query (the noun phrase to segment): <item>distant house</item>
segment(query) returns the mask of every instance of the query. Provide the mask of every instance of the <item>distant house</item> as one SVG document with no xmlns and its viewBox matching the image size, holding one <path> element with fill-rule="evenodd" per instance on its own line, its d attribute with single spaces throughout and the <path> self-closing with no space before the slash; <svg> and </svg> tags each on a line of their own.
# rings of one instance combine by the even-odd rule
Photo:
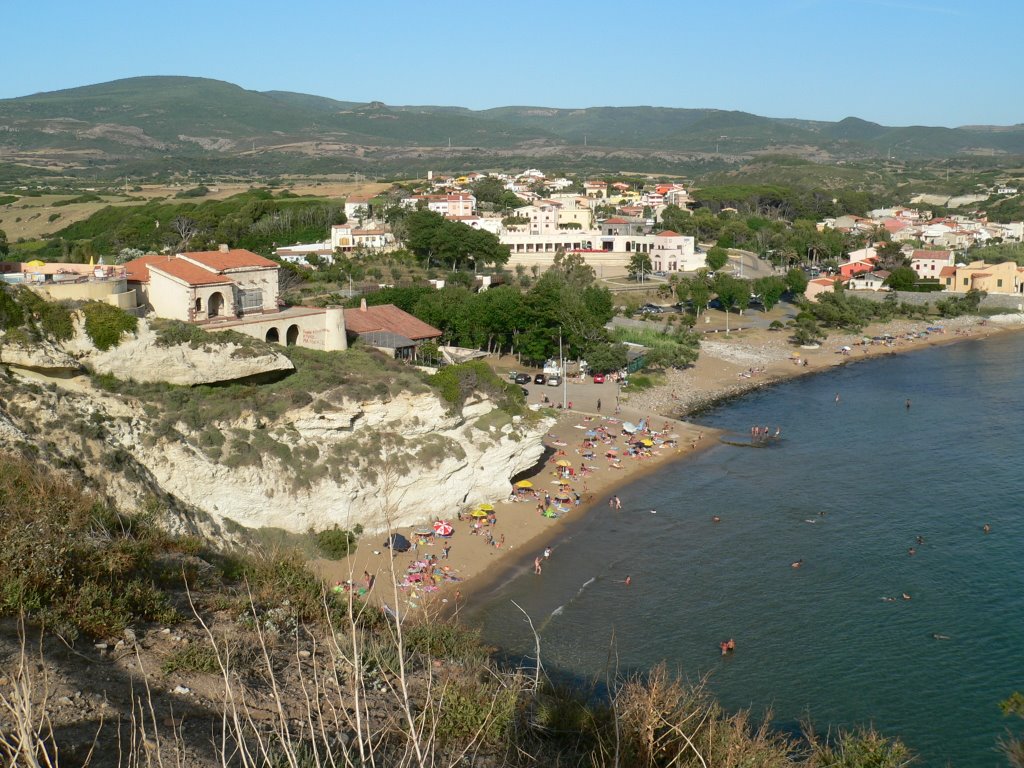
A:
<svg viewBox="0 0 1024 768">
<path fill-rule="evenodd" d="M 702 254 L 695 254 L 695 239 L 691 236 L 684 236 L 670 230 L 666 230 L 655 235 L 654 244 L 649 253 L 654 271 L 675 272 L 694 271 L 706 266 L 706 257 Z"/>
<path fill-rule="evenodd" d="M 1015 262 L 1007 261 L 996 264 L 987 264 L 979 259 L 967 265 L 957 267 L 953 284 L 946 283 L 948 289 L 959 292 L 966 292 L 973 289 L 995 294 L 1024 294 L 1024 268 L 1018 267 Z"/>
<path fill-rule="evenodd" d="M 866 290 L 877 291 L 890 289 L 883 284 L 890 274 L 888 271 L 881 270 L 874 272 L 869 272 L 857 274 L 848 281 L 847 288 L 854 290 Z"/>
<path fill-rule="evenodd" d="M 417 347 L 426 342 L 440 339 L 442 332 L 392 304 L 368 306 L 364 298 L 358 308 L 349 308 L 344 311 L 345 326 L 349 336 L 395 357 L 405 359 L 414 359 Z"/>
<path fill-rule="evenodd" d="M 188 252 L 172 255 L 150 255 L 141 257 L 125 264 L 129 286 L 136 289 L 140 304 L 160 317 L 195 322 L 221 317 L 240 317 L 247 314 L 278 312 L 278 263 L 243 249 L 229 249 L 225 246 L 218 251 Z"/>
<path fill-rule="evenodd" d="M 938 278 L 945 267 L 954 266 L 954 253 L 950 250 L 918 250 L 911 252 L 911 267 L 920 278 Z"/>
<path fill-rule="evenodd" d="M 804 293 L 804 296 L 810 301 L 816 301 L 818 296 L 823 293 L 833 291 L 836 282 L 842 282 L 841 278 L 831 277 L 825 278 L 816 278 L 809 281 Z"/>
</svg>

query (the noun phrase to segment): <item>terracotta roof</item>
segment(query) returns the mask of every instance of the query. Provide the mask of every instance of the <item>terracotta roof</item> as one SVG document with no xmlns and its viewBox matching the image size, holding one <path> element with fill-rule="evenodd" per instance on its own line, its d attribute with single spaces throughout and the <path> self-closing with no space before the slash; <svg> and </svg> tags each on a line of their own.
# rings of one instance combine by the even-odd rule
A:
<svg viewBox="0 0 1024 768">
<path fill-rule="evenodd" d="M 956 267 L 952 266 L 944 266 L 940 271 L 939 275 L 942 277 L 955 276 L 956 272 Z"/>
<path fill-rule="evenodd" d="M 229 277 L 216 273 L 185 260 L 176 258 L 163 263 L 149 263 L 150 271 L 155 271 L 181 280 L 192 286 L 218 284 L 232 285 L 233 281 Z"/>
<path fill-rule="evenodd" d="M 442 332 L 391 304 L 344 309 L 346 330 L 358 334 L 364 334 L 381 331 L 386 331 L 415 340 L 440 337 Z"/>
<path fill-rule="evenodd" d="M 363 236 L 384 234 L 386 230 L 382 229 L 356 229 L 351 231 L 353 235 L 363 235 Z"/>
<path fill-rule="evenodd" d="M 948 250 L 914 250 L 911 255 L 911 259 L 947 259 L 951 256 L 952 252 Z"/>
<path fill-rule="evenodd" d="M 232 249 L 225 251 L 186 252 L 180 255 L 199 263 L 210 269 L 218 271 L 246 268 L 277 268 L 277 263 L 244 249 Z"/>
<path fill-rule="evenodd" d="M 148 254 L 127 262 L 123 265 L 126 271 L 127 280 L 135 282 L 148 282 L 149 278 L 148 265 L 155 263 L 165 263 L 171 260 L 173 257 L 167 255 L 155 254 Z"/>
<path fill-rule="evenodd" d="M 657 233 L 656 237 L 679 237 L 681 236 L 677 233 L 670 230 L 668 230 Z"/>
<path fill-rule="evenodd" d="M 627 220 L 622 218 L 617 217 L 613 217 L 606 220 L 604 223 L 616 225 L 627 224 L 631 223 Z"/>
</svg>

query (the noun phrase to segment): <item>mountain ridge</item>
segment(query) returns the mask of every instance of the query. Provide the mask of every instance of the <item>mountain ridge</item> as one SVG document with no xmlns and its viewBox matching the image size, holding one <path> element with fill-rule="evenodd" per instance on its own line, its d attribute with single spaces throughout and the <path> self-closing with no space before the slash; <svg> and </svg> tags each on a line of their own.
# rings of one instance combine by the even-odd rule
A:
<svg viewBox="0 0 1024 768">
<path fill-rule="evenodd" d="M 280 90 L 253 91 L 223 80 L 172 75 L 148 75 L 0 100 L 0 159 L 31 165 L 44 161 L 69 167 L 110 166 L 125 162 L 161 158 L 258 162 L 274 159 L 281 166 L 298 156 L 325 164 L 340 162 L 367 168 L 398 163 L 421 150 L 465 163 L 474 155 L 497 158 L 569 150 L 576 155 L 627 152 L 632 156 L 748 157 L 762 153 L 790 153 L 835 160 L 898 156 L 902 159 L 1024 154 L 1024 125 L 947 128 L 932 126 L 885 126 L 853 116 L 835 122 L 796 118 L 769 118 L 738 110 L 649 106 L 565 108 L 509 106 L 478 110 L 448 105 L 388 105 L 378 101 L 364 103 Z"/>
</svg>

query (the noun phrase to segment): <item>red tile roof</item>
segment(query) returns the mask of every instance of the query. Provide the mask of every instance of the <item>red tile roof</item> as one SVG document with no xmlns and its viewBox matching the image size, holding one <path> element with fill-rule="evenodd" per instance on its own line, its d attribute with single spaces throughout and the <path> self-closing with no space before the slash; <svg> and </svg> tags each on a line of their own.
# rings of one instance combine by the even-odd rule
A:
<svg viewBox="0 0 1024 768">
<path fill-rule="evenodd" d="M 655 236 L 662 237 L 679 237 L 680 235 L 676 232 L 669 230 L 664 231 L 660 232 Z"/>
<path fill-rule="evenodd" d="M 955 276 L 956 272 L 956 267 L 952 266 L 944 266 L 940 271 L 939 276 L 944 277 Z"/>
<path fill-rule="evenodd" d="M 935 259 L 948 260 L 952 254 L 952 252 L 948 250 L 914 250 L 911 255 L 911 259 Z"/>
<path fill-rule="evenodd" d="M 421 321 L 417 318 L 391 304 L 344 309 L 344 316 L 347 331 L 359 334 L 377 331 L 388 331 L 415 341 L 426 338 L 436 338 L 442 335 L 441 331 Z"/>
<path fill-rule="evenodd" d="M 604 223 L 616 225 L 627 224 L 631 223 L 627 220 L 622 218 L 617 217 L 613 217 L 606 220 Z"/>
<path fill-rule="evenodd" d="M 126 271 L 127 280 L 135 282 L 148 282 L 149 278 L 148 265 L 153 264 L 165 263 L 173 259 L 172 256 L 157 254 L 148 254 L 127 262 L 123 265 Z"/>
<path fill-rule="evenodd" d="M 191 286 L 221 284 L 231 285 L 233 282 L 230 278 L 196 265 L 183 259 L 176 259 L 159 264 L 151 262 L 149 266 L 150 271 L 155 271 L 182 280 Z"/>
<path fill-rule="evenodd" d="M 244 249 L 232 249 L 225 251 L 187 252 L 181 255 L 213 270 L 220 271 L 248 268 L 274 268 L 279 267 L 277 263 Z"/>
</svg>

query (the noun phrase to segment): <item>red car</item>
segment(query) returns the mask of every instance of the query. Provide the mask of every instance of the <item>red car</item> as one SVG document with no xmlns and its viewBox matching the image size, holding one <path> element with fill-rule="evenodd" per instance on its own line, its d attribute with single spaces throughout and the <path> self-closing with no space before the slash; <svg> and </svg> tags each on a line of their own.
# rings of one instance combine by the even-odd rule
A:
<svg viewBox="0 0 1024 768">
<path fill-rule="evenodd" d="M 600 373 L 593 375 L 593 383 L 597 384 L 601 384 L 605 383 L 605 375 Z"/>
</svg>

